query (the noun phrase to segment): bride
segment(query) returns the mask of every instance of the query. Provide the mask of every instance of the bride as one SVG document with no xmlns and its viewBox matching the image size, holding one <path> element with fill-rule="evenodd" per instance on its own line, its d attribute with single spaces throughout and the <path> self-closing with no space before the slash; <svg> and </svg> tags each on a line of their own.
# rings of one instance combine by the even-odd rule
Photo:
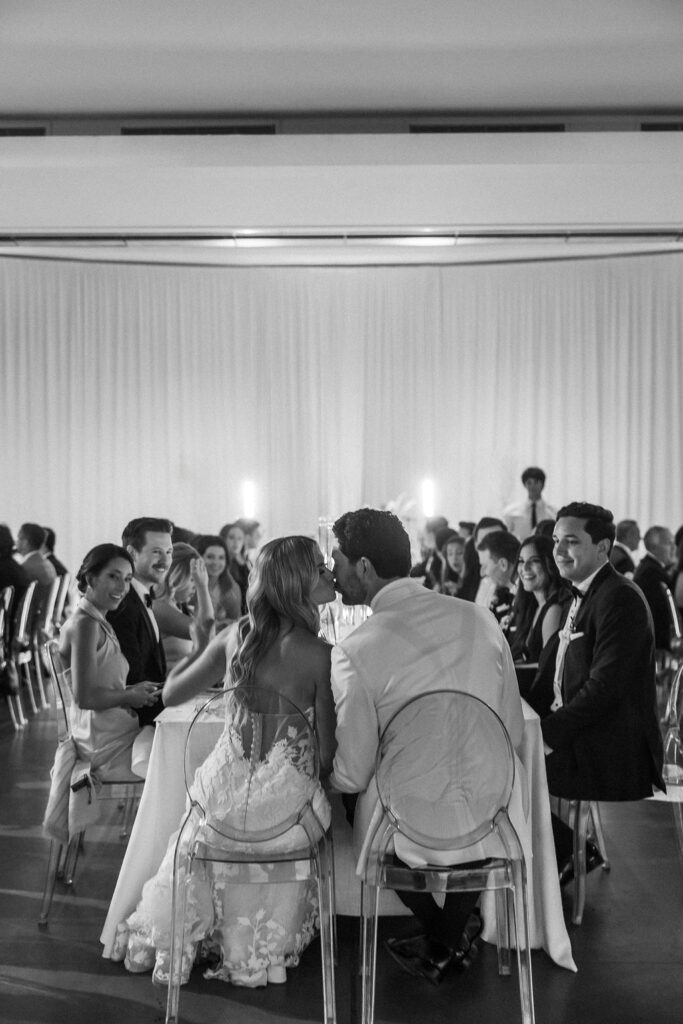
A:
<svg viewBox="0 0 683 1024">
<path fill-rule="evenodd" d="M 163 691 L 164 705 L 183 704 L 223 678 L 225 688 L 249 685 L 280 693 L 304 711 L 318 739 L 321 774 L 330 773 L 334 752 L 335 712 L 330 683 L 330 646 L 318 638 L 319 605 L 335 599 L 333 578 L 315 541 L 300 535 L 275 539 L 261 549 L 252 572 L 247 595 L 248 615 L 216 638 L 203 652 L 194 652 L 172 669 Z M 192 875 L 187 901 L 182 981 L 187 981 L 199 942 L 209 966 L 204 975 L 251 987 L 286 981 L 286 967 L 297 966 L 301 954 L 316 933 L 317 891 L 312 881 L 271 884 L 231 884 L 228 865 L 218 863 Z M 137 909 L 118 929 L 111 959 L 124 960 L 127 969 L 136 973 L 154 968 L 154 981 L 168 982 L 171 915 L 172 867 L 176 833 L 171 839 L 158 873 L 145 884 Z M 228 717 L 221 739 L 195 775 L 194 784 L 218 816 L 236 804 L 225 796 L 229 785 L 233 791 L 243 755 Z M 316 814 L 325 828 L 330 822 L 330 807 L 320 787 L 314 801 Z M 272 770 L 269 784 L 260 794 L 250 793 L 250 807 L 261 805 L 266 816 L 272 785 Z M 293 837 L 287 833 L 269 843 L 269 852 L 291 849 Z M 288 798 L 285 777 L 273 794 L 280 805 Z"/>
</svg>

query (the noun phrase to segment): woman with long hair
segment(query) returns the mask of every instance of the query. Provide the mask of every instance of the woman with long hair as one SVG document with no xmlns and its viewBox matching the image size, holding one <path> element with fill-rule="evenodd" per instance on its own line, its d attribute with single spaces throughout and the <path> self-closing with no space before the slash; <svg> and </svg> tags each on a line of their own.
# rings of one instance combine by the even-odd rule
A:
<svg viewBox="0 0 683 1024">
<path fill-rule="evenodd" d="M 125 549 L 114 544 L 107 543 L 96 546 L 87 553 L 76 577 L 81 599 L 60 632 L 59 653 L 64 665 L 70 670 L 73 701 L 70 710 L 71 733 L 80 757 L 90 762 L 92 769 L 106 773 L 131 768 L 132 747 L 141 733 L 135 709 L 154 704 L 158 698 L 159 684 L 147 681 L 126 687 L 129 665 L 121 650 L 116 634 L 106 618 L 107 613 L 117 608 L 129 590 L 133 572 L 132 558 Z"/>
<path fill-rule="evenodd" d="M 246 543 L 245 534 L 240 524 L 237 522 L 224 525 L 218 534 L 224 542 L 228 553 L 228 566 L 230 573 L 240 589 L 242 600 L 242 613 L 246 615 L 246 596 L 251 566 L 246 553 Z"/>
<path fill-rule="evenodd" d="M 522 542 L 518 559 L 519 586 L 513 603 L 511 622 L 507 632 L 514 660 L 518 662 L 537 663 L 542 650 L 559 628 L 563 612 L 571 596 L 568 583 L 561 577 L 553 556 L 553 540 L 546 536 L 534 534 Z"/>
<path fill-rule="evenodd" d="M 194 539 L 194 545 L 205 563 L 209 580 L 209 591 L 214 609 L 214 613 L 217 633 L 241 617 L 242 611 L 241 592 L 229 569 L 229 555 L 224 541 L 218 535 L 197 535 Z"/>
<path fill-rule="evenodd" d="M 162 582 L 156 589 L 153 610 L 159 629 L 168 671 L 193 650 L 193 640 L 200 649 L 204 648 L 215 633 L 214 609 L 209 590 L 209 579 L 206 566 L 198 551 L 192 545 L 182 542 L 173 543 L 171 565 Z"/>
<path fill-rule="evenodd" d="M 182 704 L 222 678 L 225 688 L 252 693 L 278 693 L 303 711 L 317 738 L 321 772 L 330 772 L 334 753 L 335 714 L 330 682 L 330 647 L 318 637 L 319 605 L 335 599 L 333 578 L 315 541 L 296 535 L 271 541 L 258 552 L 247 595 L 248 616 L 213 640 L 203 652 L 195 651 L 172 670 L 164 688 L 164 704 Z M 315 935 L 316 907 L 314 889 L 308 881 L 271 885 L 231 883 L 218 865 L 203 877 L 192 875 L 187 902 L 192 944 L 202 941 L 213 949 L 214 963 L 205 975 L 249 988 L 286 980 L 286 968 L 297 965 L 301 953 Z M 235 724 L 240 715 L 233 700 L 220 741 L 194 775 L 193 791 L 214 820 L 230 824 L 250 807 L 251 823 L 262 813 L 264 823 L 297 807 L 303 783 L 285 757 L 267 754 L 254 773 L 240 771 L 245 758 Z M 167 981 L 170 934 L 170 891 L 175 835 L 157 874 L 145 886 L 137 910 L 119 930 L 111 959 L 124 959 L 129 971 L 154 970 L 156 981 Z M 267 845 L 269 854 L 300 847 L 302 837 L 296 826 Z M 325 829 L 330 821 L 330 807 L 319 785 L 313 803 L 318 820 Z M 188 979 L 194 950 L 183 958 L 183 981 Z M 306 750 L 297 749 L 297 761 L 311 762 Z M 236 783 L 244 774 L 246 791 L 236 792 Z"/>
</svg>

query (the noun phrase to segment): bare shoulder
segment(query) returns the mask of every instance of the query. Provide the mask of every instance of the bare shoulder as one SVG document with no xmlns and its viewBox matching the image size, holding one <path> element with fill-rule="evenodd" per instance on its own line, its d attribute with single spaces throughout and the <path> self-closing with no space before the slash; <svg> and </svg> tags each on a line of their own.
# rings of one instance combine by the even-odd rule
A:
<svg viewBox="0 0 683 1024">
<path fill-rule="evenodd" d="M 75 645 L 81 645 L 96 644 L 100 628 L 97 622 L 90 616 L 75 614 L 64 625 L 60 633 L 59 649 L 62 654 L 67 652 Z"/>
<path fill-rule="evenodd" d="M 329 674 L 329 670 L 331 659 L 331 646 L 327 642 L 303 629 L 294 628 L 284 639 L 282 647 L 283 654 L 287 659 L 291 658 L 295 660 L 300 667 L 305 667 L 312 673 L 316 675 L 321 672 Z"/>
</svg>

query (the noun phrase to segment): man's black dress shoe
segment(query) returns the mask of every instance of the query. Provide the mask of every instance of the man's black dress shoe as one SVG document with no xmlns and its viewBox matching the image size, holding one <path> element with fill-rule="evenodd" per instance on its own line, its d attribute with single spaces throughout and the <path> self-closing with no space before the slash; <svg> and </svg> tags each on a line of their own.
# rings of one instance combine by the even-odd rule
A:
<svg viewBox="0 0 683 1024">
<path fill-rule="evenodd" d="M 444 944 L 425 935 L 410 936 L 403 938 L 389 938 L 384 945 L 389 953 L 402 969 L 413 976 L 421 977 L 437 987 L 451 970 L 461 971 L 470 967 L 478 952 L 477 940 L 482 932 L 483 924 L 480 913 L 476 908 L 469 917 L 458 947 L 451 949 Z"/>
<path fill-rule="evenodd" d="M 420 936 L 412 939 L 394 940 L 386 940 L 385 947 L 397 964 L 408 974 L 425 979 L 433 985 L 438 986 L 454 965 L 461 951 L 452 951 L 447 947 L 424 936 Z"/>
<path fill-rule="evenodd" d="M 604 863 L 604 859 L 600 853 L 599 848 L 592 842 L 587 840 L 586 849 L 586 874 L 599 867 Z M 559 881 L 561 886 L 568 884 L 574 880 L 574 870 L 573 855 L 569 856 L 560 869 L 559 874 Z"/>
</svg>

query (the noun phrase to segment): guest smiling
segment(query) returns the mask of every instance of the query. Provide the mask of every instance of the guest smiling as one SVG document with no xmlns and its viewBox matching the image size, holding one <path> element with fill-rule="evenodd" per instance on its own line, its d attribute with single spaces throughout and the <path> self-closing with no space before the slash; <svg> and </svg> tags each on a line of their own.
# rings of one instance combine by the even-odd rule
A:
<svg viewBox="0 0 683 1024">
<path fill-rule="evenodd" d="M 216 630 L 220 631 L 241 617 L 242 597 L 240 589 L 230 572 L 228 565 L 229 557 L 225 542 L 218 535 L 197 535 L 194 540 L 194 545 L 204 561 L 208 575 L 209 591 L 214 610 Z"/>
</svg>

